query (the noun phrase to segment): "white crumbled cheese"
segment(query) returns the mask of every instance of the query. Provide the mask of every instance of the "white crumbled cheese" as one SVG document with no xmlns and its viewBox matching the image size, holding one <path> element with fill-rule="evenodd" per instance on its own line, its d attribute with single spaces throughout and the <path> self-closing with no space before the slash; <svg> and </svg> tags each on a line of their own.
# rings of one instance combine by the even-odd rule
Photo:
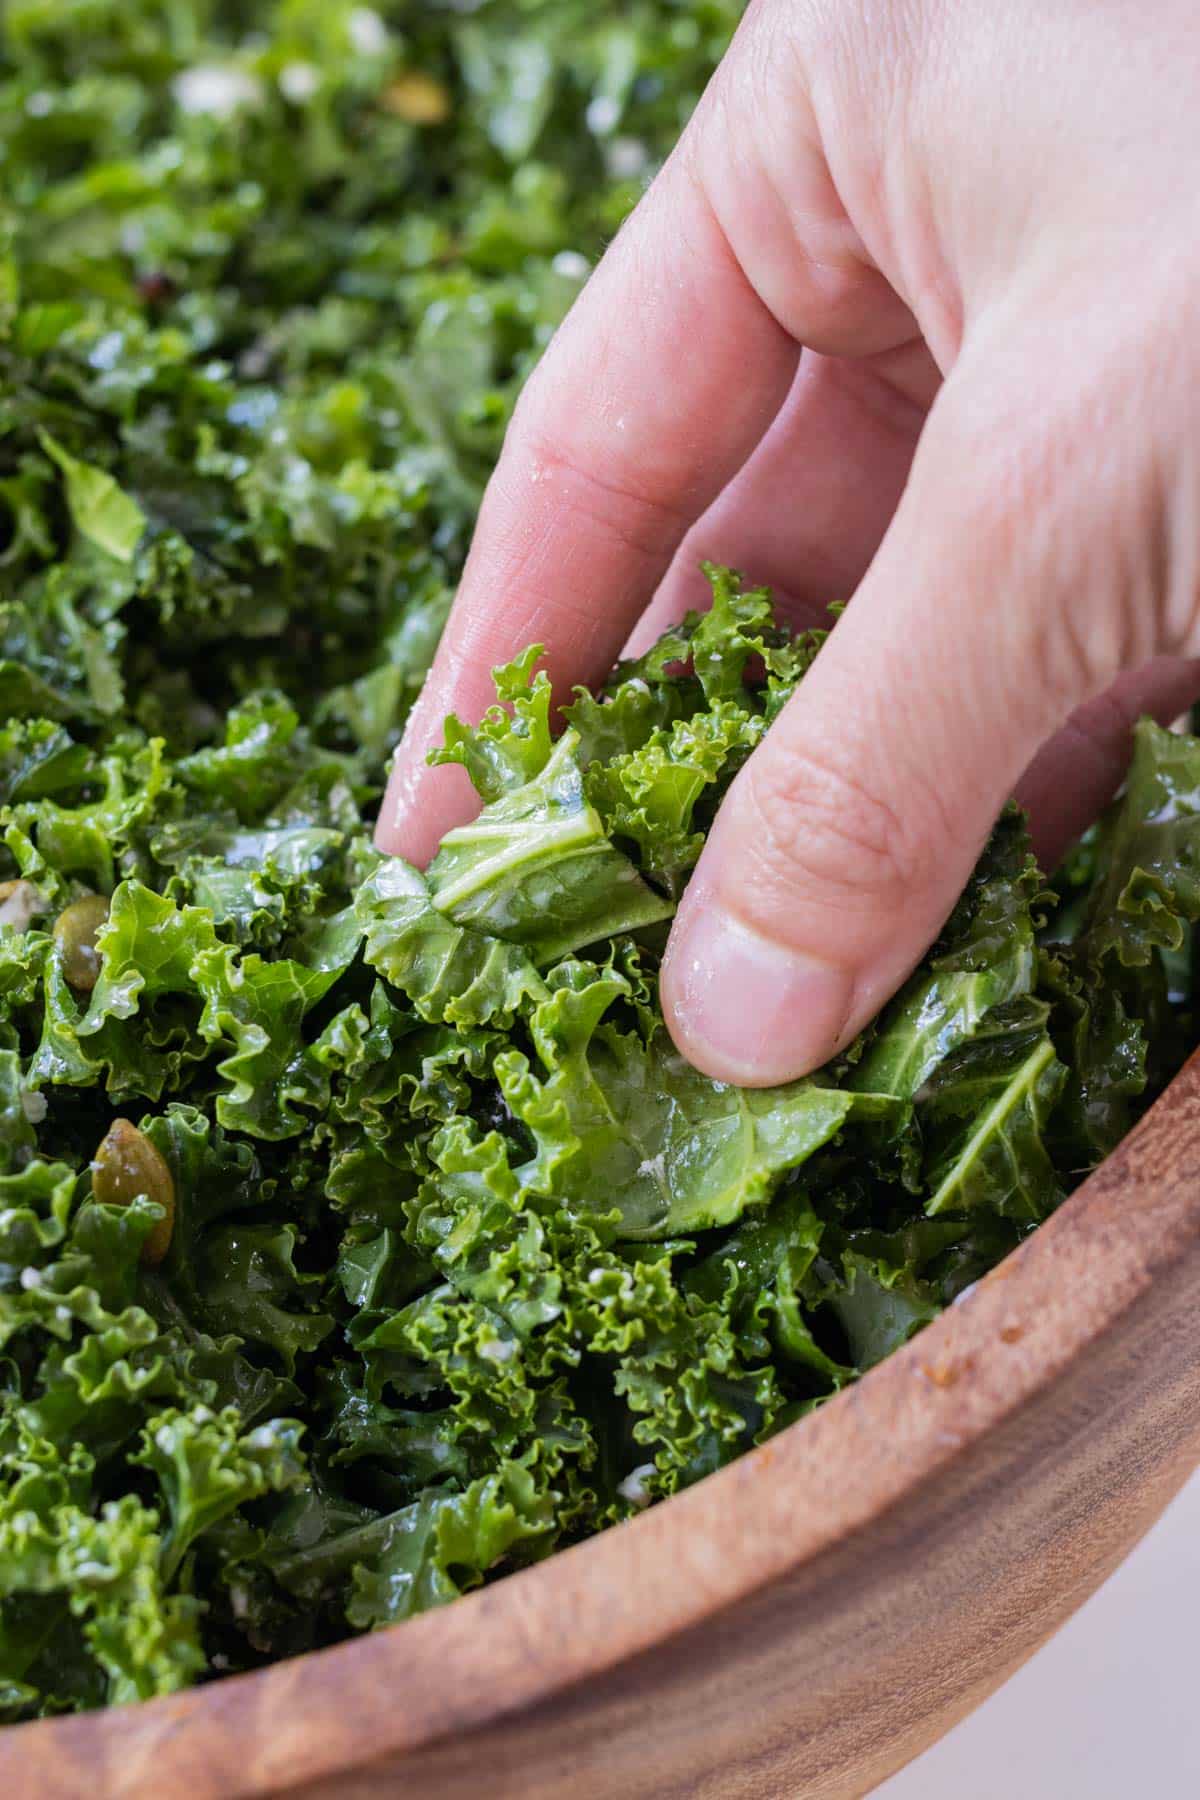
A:
<svg viewBox="0 0 1200 1800">
<path fill-rule="evenodd" d="M 618 1485 L 618 1493 L 631 1504 L 638 1507 L 649 1505 L 650 1495 L 645 1485 L 647 1479 L 655 1474 L 655 1465 L 651 1463 L 636 1466 Z"/>
<path fill-rule="evenodd" d="M 263 92 L 260 82 L 248 72 L 234 67 L 214 64 L 196 66 L 181 72 L 172 83 L 172 91 L 177 102 L 185 112 L 223 117 L 229 117 L 242 107 L 262 104 Z"/>
<path fill-rule="evenodd" d="M 580 282 L 586 280 L 590 272 L 590 262 L 581 252 L 567 249 L 557 253 L 552 262 L 553 271 L 562 278 Z"/>
<path fill-rule="evenodd" d="M 61 1325 L 65 1325 L 71 1323 L 72 1315 L 70 1309 L 64 1305 L 57 1305 L 54 1310 L 56 1322 Z"/>
<path fill-rule="evenodd" d="M 46 1118 L 48 1111 L 48 1103 L 45 1096 L 37 1091 L 22 1089 L 20 1098 L 23 1112 L 28 1122 L 35 1125 L 42 1123 Z"/>
<path fill-rule="evenodd" d="M 278 86 L 286 99 L 296 104 L 301 104 L 314 96 L 320 86 L 320 72 L 312 63 L 297 61 L 283 66 L 278 77 Z"/>
<path fill-rule="evenodd" d="M 40 1287 L 42 1280 L 41 1270 L 33 1266 L 25 1266 L 20 1273 L 19 1280 L 21 1288 L 27 1291 Z"/>
<path fill-rule="evenodd" d="M 25 110 L 30 117 L 40 118 L 48 116 L 53 109 L 54 103 L 54 96 L 47 90 L 38 90 L 28 96 L 25 102 Z"/>
<path fill-rule="evenodd" d="M 213 1668 L 219 1671 L 227 1671 L 231 1666 L 231 1662 L 229 1657 L 223 1653 L 217 1652 L 212 1655 L 210 1660 Z"/>
<path fill-rule="evenodd" d="M 169 1425 L 161 1425 L 154 1434 L 154 1440 L 158 1449 L 168 1456 L 172 1453 L 174 1446 L 174 1433 Z"/>
<path fill-rule="evenodd" d="M 230 1606 L 235 1618 L 243 1618 L 249 1613 L 249 1600 L 247 1592 L 244 1587 L 235 1586 L 230 1589 Z"/>
<path fill-rule="evenodd" d="M 612 131 L 620 118 L 620 108 L 618 102 L 610 95 L 597 95 L 587 106 L 585 116 L 588 128 L 595 136 L 602 136 Z"/>
<path fill-rule="evenodd" d="M 361 55 L 379 55 L 389 48 L 389 34 L 386 26 L 379 14 L 369 7 L 355 7 L 348 17 L 348 30 L 352 47 Z"/>
</svg>

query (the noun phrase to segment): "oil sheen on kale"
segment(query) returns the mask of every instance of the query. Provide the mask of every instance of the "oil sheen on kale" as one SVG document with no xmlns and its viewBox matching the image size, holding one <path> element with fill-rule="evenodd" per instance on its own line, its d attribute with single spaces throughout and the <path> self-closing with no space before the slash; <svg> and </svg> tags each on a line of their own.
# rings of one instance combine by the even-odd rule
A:
<svg viewBox="0 0 1200 1800">
<path fill-rule="evenodd" d="M 1035 868 L 1018 814 L 1002 817 L 938 943 L 869 1032 L 811 1080 L 743 1093 L 691 1071 L 664 1033 L 655 980 L 671 917 L 723 792 L 821 649 L 774 620 L 769 595 L 713 568 L 713 604 L 556 718 L 534 649 L 497 675 L 498 707 L 476 728 L 450 720 L 443 755 L 466 766 L 485 804 L 483 823 L 452 832 L 425 875 L 375 853 L 370 834 L 386 761 L 430 660 L 514 397 L 589 267 L 678 133 L 737 17 L 726 0 L 363 5 L 297 0 L 246 10 L 219 0 L 13 0 L 0 23 L 0 1659 L 0 1707 L 10 1720 L 145 1698 L 395 1622 L 628 1517 L 795 1422 L 913 1335 L 1041 1222 L 1117 1141 L 1182 1060 L 1191 1036 L 1191 924 L 1200 912 L 1200 743 L 1143 723 L 1124 797 L 1053 882 Z"/>
</svg>

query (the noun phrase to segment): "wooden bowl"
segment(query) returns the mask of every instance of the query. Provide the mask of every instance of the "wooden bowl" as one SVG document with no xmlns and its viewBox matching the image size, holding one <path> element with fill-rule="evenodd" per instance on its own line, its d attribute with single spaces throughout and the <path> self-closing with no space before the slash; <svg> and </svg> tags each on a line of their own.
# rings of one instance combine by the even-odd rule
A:
<svg viewBox="0 0 1200 1800">
<path fill-rule="evenodd" d="M 197 1800 L 263 1795 L 496 1797 L 859 1796 L 934 1740 L 1016 1669 L 1104 1579 L 1163 1509 L 1200 1457 L 1200 1055 L 1196 1056 L 1133 1134 L 1037 1234 L 913 1342 L 827 1406 L 739 1462 L 644 1516 L 445 1609 L 379 1634 L 174 1697 L 116 1711 L 25 1725 L 0 1734 L 0 1792 L 46 1800 L 92 1795 Z"/>
</svg>

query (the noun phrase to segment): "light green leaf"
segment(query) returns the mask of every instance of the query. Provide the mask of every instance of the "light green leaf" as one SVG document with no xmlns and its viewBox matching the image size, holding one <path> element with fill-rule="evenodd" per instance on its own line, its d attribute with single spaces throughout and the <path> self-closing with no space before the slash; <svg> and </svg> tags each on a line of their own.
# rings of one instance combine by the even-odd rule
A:
<svg viewBox="0 0 1200 1800">
<path fill-rule="evenodd" d="M 41 430 L 38 437 L 45 451 L 63 472 L 69 509 L 74 523 L 81 535 L 122 562 L 131 562 L 146 527 L 146 518 L 139 504 L 124 491 L 108 471 L 74 457 L 47 431 Z"/>
<path fill-rule="evenodd" d="M 426 876 L 434 906 L 457 925 L 527 947 L 534 961 L 542 966 L 597 940 L 665 921 L 674 912 L 674 904 L 654 892 L 608 838 L 599 814 L 586 798 L 576 755 L 578 736 L 568 729 L 537 777 L 486 806 L 476 821 L 448 833 Z"/>
</svg>

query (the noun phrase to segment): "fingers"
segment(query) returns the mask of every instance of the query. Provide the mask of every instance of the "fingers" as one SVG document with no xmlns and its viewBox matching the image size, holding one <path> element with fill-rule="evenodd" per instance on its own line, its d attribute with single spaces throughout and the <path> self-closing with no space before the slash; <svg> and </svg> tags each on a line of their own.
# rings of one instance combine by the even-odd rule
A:
<svg viewBox="0 0 1200 1800">
<path fill-rule="evenodd" d="M 1200 697 L 1200 661 L 1162 657 L 1119 677 L 1106 692 L 1077 710 L 1059 732 L 1039 751 L 1017 785 L 1016 797 L 1029 813 L 1034 848 L 1042 867 L 1051 871 L 1069 846 L 1099 814 L 1123 780 L 1132 750 L 1132 730 L 1138 719 L 1147 713 L 1166 726 L 1179 717 Z"/>
<path fill-rule="evenodd" d="M 861 1029 L 911 970 L 949 914 L 995 818 L 1035 753 L 1074 709 L 1107 689 L 1130 644 L 1117 591 L 1081 561 L 1097 541 L 1081 520 L 1077 504 L 1104 505 L 1089 482 L 1060 480 L 1078 432 L 1024 444 L 1018 432 L 1005 442 L 1004 409 L 952 378 L 931 414 L 901 506 L 868 575 L 798 693 L 738 778 L 722 807 L 674 927 L 661 984 L 666 1019 L 682 1052 L 709 1075 L 749 1086 L 791 1079 L 820 1064 Z M 1089 592 L 1088 630 L 1074 632 L 1070 603 Z"/>
<path fill-rule="evenodd" d="M 756 451 L 686 536 L 651 604 L 632 632 L 627 653 L 640 654 L 690 609 L 707 607 L 711 597 L 700 565 L 706 560 L 732 566 L 772 588 L 777 612 L 794 624 L 824 623 L 829 602 L 846 598 L 859 584 L 880 543 L 903 490 L 922 423 L 941 379 L 924 345 L 918 341 L 883 355 L 851 361 L 805 353 L 787 399 Z"/>
<path fill-rule="evenodd" d="M 759 299 L 732 257 L 684 155 L 677 154 L 595 273 L 524 393 L 483 504 L 470 557 L 441 646 L 396 762 L 377 833 L 380 846 L 423 864 L 447 829 L 473 810 L 462 771 L 426 768 L 425 756 L 451 709 L 476 720 L 494 698 L 489 671 L 531 642 L 541 642 L 559 689 L 604 678 L 685 532 L 761 438 L 787 392 L 799 352 Z"/>
<path fill-rule="evenodd" d="M 690 527 L 743 464 L 774 418 L 793 379 L 801 342 L 827 354 L 871 355 L 909 341 L 915 332 L 913 317 L 866 254 L 830 176 L 798 58 L 786 54 L 778 14 L 752 7 L 676 151 L 599 266 L 525 390 L 484 503 L 463 581 L 434 665 L 400 748 L 377 830 L 380 847 L 425 862 L 446 829 L 468 816 L 473 804 L 460 770 L 427 769 L 424 759 L 449 709 L 477 719 L 492 699 L 488 669 L 540 641 L 559 689 L 603 678 Z M 778 129 L 747 130 L 747 120 L 767 106 Z"/>
</svg>

